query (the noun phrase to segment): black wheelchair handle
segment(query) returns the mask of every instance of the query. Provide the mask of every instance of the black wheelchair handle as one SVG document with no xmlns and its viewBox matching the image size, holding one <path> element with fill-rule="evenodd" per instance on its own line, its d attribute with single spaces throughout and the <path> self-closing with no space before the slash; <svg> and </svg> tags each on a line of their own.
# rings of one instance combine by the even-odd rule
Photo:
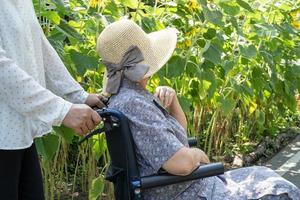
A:
<svg viewBox="0 0 300 200">
<path fill-rule="evenodd" d="M 188 141 L 189 147 L 196 147 L 198 142 L 197 143 L 197 139 L 194 137 L 190 137 L 192 138 L 188 138 Z"/>
<path fill-rule="evenodd" d="M 104 126 L 103 128 L 101 128 L 97 129 L 90 133 L 84 136 L 85 137 L 81 139 L 78 143 L 78 145 L 80 145 L 87 140 L 93 136 L 99 134 L 103 133 L 105 130 Z M 102 119 L 106 117 L 104 116 L 108 114 L 107 113 L 105 109 L 99 109 L 95 110 Z"/>
<path fill-rule="evenodd" d="M 113 117 L 113 112 L 111 109 L 103 108 L 104 109 L 99 109 L 95 110 L 102 119 L 103 123 L 104 121 L 104 126 L 101 128 L 97 129 L 92 132 L 88 134 L 82 139 L 78 142 L 79 145 L 93 136 L 99 134 L 101 134 L 106 131 L 111 131 L 114 127 L 118 127 L 118 123 L 119 121 L 117 118 Z"/>
<path fill-rule="evenodd" d="M 101 118 L 105 116 L 106 113 L 106 109 L 99 109 L 95 110 Z"/>
<path fill-rule="evenodd" d="M 208 177 L 212 176 L 216 176 L 224 173 L 225 169 L 224 170 L 224 165 L 220 162 L 218 163 L 213 163 L 199 166 L 195 171 L 190 174 L 186 176 L 180 176 L 172 175 L 167 173 L 163 174 L 151 175 L 152 176 L 141 177 L 141 189 L 147 189 L 151 188 L 164 186 L 179 183 L 186 181 L 190 181 L 194 180 Z"/>
</svg>

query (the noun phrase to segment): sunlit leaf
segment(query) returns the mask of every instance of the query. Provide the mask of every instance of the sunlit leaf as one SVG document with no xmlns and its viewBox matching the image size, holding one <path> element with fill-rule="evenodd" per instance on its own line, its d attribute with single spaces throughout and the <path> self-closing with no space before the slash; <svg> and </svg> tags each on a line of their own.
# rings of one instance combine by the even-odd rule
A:
<svg viewBox="0 0 300 200">
<path fill-rule="evenodd" d="M 245 46 L 239 45 L 240 50 L 242 55 L 247 58 L 251 59 L 255 57 L 257 55 L 257 51 L 254 45 Z"/>
<path fill-rule="evenodd" d="M 204 38 L 210 40 L 216 36 L 216 30 L 212 28 L 209 28 L 203 35 Z"/>
<path fill-rule="evenodd" d="M 220 3 L 220 5 L 223 9 L 225 13 L 233 16 L 237 15 L 239 12 L 240 11 L 239 6 L 229 4 L 225 3 Z"/>
<path fill-rule="evenodd" d="M 242 7 L 247 10 L 251 12 L 254 12 L 250 5 L 246 2 L 242 0 L 236 0 L 237 3 Z"/>
<path fill-rule="evenodd" d="M 228 115 L 231 114 L 231 113 L 235 107 L 236 106 L 236 102 L 232 99 L 220 99 L 220 107 L 224 114 L 224 115 Z"/>
<path fill-rule="evenodd" d="M 203 11 L 204 15 L 206 20 L 218 26 L 223 26 L 224 24 L 224 22 L 222 20 L 223 16 L 221 12 L 216 10 L 210 10 L 209 8 L 205 8 Z"/>
<path fill-rule="evenodd" d="M 138 7 L 139 1 L 137 0 L 121 0 L 121 3 L 130 8 L 135 9 Z"/>
<path fill-rule="evenodd" d="M 61 19 L 57 12 L 53 11 L 46 11 L 42 13 L 43 16 L 50 20 L 53 24 L 57 25 L 61 23 L 60 22 Z"/>
<path fill-rule="evenodd" d="M 217 64 L 221 63 L 221 52 L 213 45 L 211 45 L 207 51 L 203 53 L 203 57 L 210 61 L 211 62 L 217 65 Z"/>
<path fill-rule="evenodd" d="M 170 77 L 176 77 L 180 76 L 184 72 L 185 66 L 185 61 L 182 57 L 178 56 L 174 56 L 168 61 L 167 68 L 168 66 L 168 71 L 167 75 Z"/>
<path fill-rule="evenodd" d="M 89 69 L 96 69 L 98 66 L 98 59 L 94 57 L 90 56 L 87 55 L 79 52 L 73 49 L 69 51 L 70 55 L 70 56 L 76 67 L 78 72 L 83 75 L 86 70 Z"/>
<path fill-rule="evenodd" d="M 191 103 L 190 100 L 185 97 L 183 97 L 179 96 L 178 99 L 180 103 L 180 105 L 181 105 L 184 112 L 186 113 L 190 112 Z"/>
<path fill-rule="evenodd" d="M 253 102 L 251 102 L 250 105 L 249 110 L 249 114 L 251 114 L 256 110 L 257 106 L 257 104 Z"/>
<path fill-rule="evenodd" d="M 71 144 L 73 140 L 75 132 L 71 129 L 64 126 L 60 126 L 62 127 L 54 127 L 54 130 L 57 134 L 62 136 L 67 142 Z"/>
<path fill-rule="evenodd" d="M 92 185 L 90 190 L 89 193 L 89 200 L 98 200 L 98 199 L 101 195 L 104 189 L 104 185 L 105 181 L 103 176 L 101 175 L 97 178 L 96 178 L 92 181 Z"/>
<path fill-rule="evenodd" d="M 58 30 L 66 35 L 66 36 L 75 38 L 79 40 L 83 40 L 82 36 L 72 27 L 64 20 L 61 20 L 59 25 L 55 27 Z"/>
<path fill-rule="evenodd" d="M 35 141 L 36 147 L 40 155 L 42 155 L 45 159 L 49 161 L 52 160 L 58 149 L 59 145 L 59 140 L 58 136 L 57 136 L 53 134 L 48 134 L 41 138 L 37 138 Z"/>
</svg>

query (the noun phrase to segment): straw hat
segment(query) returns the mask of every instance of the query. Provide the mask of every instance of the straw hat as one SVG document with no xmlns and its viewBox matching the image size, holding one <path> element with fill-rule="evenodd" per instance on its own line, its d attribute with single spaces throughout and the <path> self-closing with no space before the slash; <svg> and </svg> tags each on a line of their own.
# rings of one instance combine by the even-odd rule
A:
<svg viewBox="0 0 300 200">
<path fill-rule="evenodd" d="M 149 71 L 145 74 L 144 78 L 152 76 L 155 73 L 168 61 L 172 54 L 176 46 L 177 38 L 177 29 L 165 29 L 147 34 L 137 24 L 130 20 L 123 19 L 110 24 L 106 27 L 102 32 L 98 38 L 97 45 L 97 50 L 103 60 L 112 63 L 119 63 L 127 50 L 132 46 L 137 46 L 141 51 L 144 57 L 144 61 L 140 63 L 149 66 Z"/>
</svg>

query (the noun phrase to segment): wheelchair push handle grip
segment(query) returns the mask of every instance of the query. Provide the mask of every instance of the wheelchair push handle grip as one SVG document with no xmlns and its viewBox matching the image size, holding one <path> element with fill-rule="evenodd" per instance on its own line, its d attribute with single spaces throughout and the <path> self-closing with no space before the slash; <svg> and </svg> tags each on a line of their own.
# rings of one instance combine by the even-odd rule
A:
<svg viewBox="0 0 300 200">
<path fill-rule="evenodd" d="M 103 132 L 110 131 L 114 128 L 117 127 L 119 127 L 119 120 L 113 116 L 114 114 L 113 110 L 105 108 L 103 109 L 99 109 L 95 110 L 102 119 L 102 120 L 104 123 L 103 127 L 95 130 L 92 132 L 88 134 L 82 139 L 78 142 L 79 145 L 93 136 L 98 134 L 102 134 Z"/>
<path fill-rule="evenodd" d="M 97 109 L 96 111 L 100 117 L 104 117 L 105 113 L 105 109 Z"/>
<path fill-rule="evenodd" d="M 103 133 L 106 130 L 103 128 L 99 128 L 101 129 L 96 129 L 96 130 L 88 134 L 78 142 L 78 145 L 80 145 L 84 142 L 90 138 L 94 135 Z M 105 109 L 99 109 L 95 110 L 102 119 L 105 115 Z"/>
</svg>

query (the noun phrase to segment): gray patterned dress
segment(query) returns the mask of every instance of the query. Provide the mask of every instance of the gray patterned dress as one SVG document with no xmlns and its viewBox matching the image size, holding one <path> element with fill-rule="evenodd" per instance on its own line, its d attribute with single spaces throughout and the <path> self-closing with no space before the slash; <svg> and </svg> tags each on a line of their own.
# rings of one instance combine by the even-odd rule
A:
<svg viewBox="0 0 300 200">
<path fill-rule="evenodd" d="M 137 156 L 140 172 L 142 176 L 150 175 L 156 173 L 171 156 L 181 148 L 188 145 L 186 133 L 182 126 L 160 106 L 157 99 L 147 91 L 143 89 L 136 83 L 124 79 L 118 94 L 111 96 L 109 103 L 109 108 L 117 109 L 126 115 L 129 120 L 131 130 L 137 149 Z M 212 177 L 163 187 L 146 190 L 142 193 L 143 199 L 148 200 L 206 200 L 246 200 L 250 199 L 275 200 L 291 199 L 296 200 L 300 200 L 300 191 L 296 186 L 281 177 L 271 170 L 265 167 L 250 167 L 233 170 L 225 173 L 222 180 L 217 177 Z"/>
</svg>

